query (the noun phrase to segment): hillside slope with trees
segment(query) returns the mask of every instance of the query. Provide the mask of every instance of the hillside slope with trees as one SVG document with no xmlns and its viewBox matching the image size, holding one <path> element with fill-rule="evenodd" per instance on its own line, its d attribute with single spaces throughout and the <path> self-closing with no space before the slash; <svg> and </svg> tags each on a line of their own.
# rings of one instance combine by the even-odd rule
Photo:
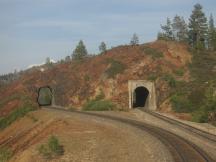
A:
<svg viewBox="0 0 216 162">
<path fill-rule="evenodd" d="M 56 104 L 77 109 L 89 110 L 93 109 L 100 110 L 128 110 L 128 80 L 149 80 L 155 83 L 156 89 L 157 103 L 158 111 L 173 113 L 178 116 L 182 113 L 185 119 L 200 122 L 210 122 L 214 124 L 216 120 L 216 55 L 215 49 L 216 31 L 214 24 L 214 17 L 210 15 L 209 24 L 200 4 L 196 4 L 189 19 L 189 24 L 187 24 L 183 17 L 176 15 L 172 20 L 168 18 L 166 24 L 161 26 L 162 30 L 158 35 L 158 40 L 152 43 L 140 44 L 138 35 L 134 34 L 129 45 L 120 46 L 108 49 L 106 44 L 103 42 L 99 45 L 100 55 L 90 55 L 83 41 L 80 41 L 70 57 L 68 56 L 63 60 L 53 63 L 49 61 L 44 65 L 26 70 L 17 78 L 12 80 L 6 84 L 0 86 L 0 128 L 4 128 L 18 118 L 22 117 L 29 111 L 38 109 L 37 102 L 38 88 L 45 86 L 50 86 L 53 91 Z"/>
</svg>

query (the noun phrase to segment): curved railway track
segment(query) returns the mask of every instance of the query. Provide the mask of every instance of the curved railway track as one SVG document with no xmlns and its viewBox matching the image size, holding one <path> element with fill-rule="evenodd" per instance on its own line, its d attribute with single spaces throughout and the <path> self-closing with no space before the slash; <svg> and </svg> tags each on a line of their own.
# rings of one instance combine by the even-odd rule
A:
<svg viewBox="0 0 216 162">
<path fill-rule="evenodd" d="M 169 150 L 173 158 L 174 162 L 215 162 L 207 153 L 189 141 L 184 139 L 181 137 L 177 135 L 167 131 L 161 128 L 154 126 L 141 122 L 135 120 L 117 117 L 89 112 L 73 111 L 55 107 L 50 107 L 46 109 L 54 109 L 60 111 L 64 111 L 68 113 L 76 113 L 84 115 L 92 116 L 115 121 L 130 125 L 137 128 L 145 131 L 149 133 L 160 140 Z"/>
<path fill-rule="evenodd" d="M 187 131 L 187 132 L 192 133 L 195 135 L 199 135 L 197 136 L 204 138 L 202 139 L 209 140 L 211 142 L 215 143 L 216 145 L 216 135 L 212 134 L 196 128 L 179 121 L 175 120 L 165 116 L 158 113 L 147 110 L 140 109 L 140 110 L 145 112 L 153 116 L 169 123 L 173 125 L 178 126 L 182 128 Z"/>
<path fill-rule="evenodd" d="M 63 111 L 67 113 L 77 113 L 82 115 L 86 115 L 94 117 L 97 117 L 109 120 L 111 120 L 123 123 L 137 128 L 147 132 L 151 134 L 153 136 L 157 138 L 167 147 L 171 154 L 173 158 L 174 162 L 212 162 L 216 161 L 214 160 L 204 151 L 198 147 L 194 144 L 188 141 L 177 135 L 167 131 L 161 128 L 154 126 L 141 122 L 135 120 L 117 117 L 107 115 L 88 112 L 73 111 L 55 107 L 46 107 L 46 109 L 61 111 Z M 33 129 L 34 129 L 34 127 L 29 130 L 24 131 L 16 136 L 10 139 L 2 141 L 0 144 L 0 146 L 9 146 L 12 144 L 24 135 Z M 15 152 L 17 151 L 19 150 L 15 150 Z"/>
</svg>

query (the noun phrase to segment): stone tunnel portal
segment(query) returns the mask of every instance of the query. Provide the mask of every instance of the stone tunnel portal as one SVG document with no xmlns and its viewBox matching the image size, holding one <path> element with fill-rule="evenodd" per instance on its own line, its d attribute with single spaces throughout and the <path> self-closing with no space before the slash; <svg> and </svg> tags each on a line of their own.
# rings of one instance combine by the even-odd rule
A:
<svg viewBox="0 0 216 162">
<path fill-rule="evenodd" d="M 128 83 L 129 101 L 129 107 L 130 109 L 138 107 L 140 107 L 151 110 L 156 110 L 157 106 L 156 105 L 156 95 L 154 83 L 146 80 L 129 80 Z"/>
</svg>

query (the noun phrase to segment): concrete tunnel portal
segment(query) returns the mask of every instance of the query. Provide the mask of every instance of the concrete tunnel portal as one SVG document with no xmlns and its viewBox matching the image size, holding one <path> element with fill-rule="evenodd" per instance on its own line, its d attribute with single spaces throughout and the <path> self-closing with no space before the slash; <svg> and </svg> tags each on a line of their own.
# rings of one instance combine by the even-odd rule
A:
<svg viewBox="0 0 216 162">
<path fill-rule="evenodd" d="M 39 105 L 40 106 L 50 106 L 54 105 L 54 98 L 53 89 L 49 86 L 42 86 L 44 87 L 40 87 L 38 90 L 37 102 Z"/>
<path fill-rule="evenodd" d="M 152 110 L 156 110 L 157 106 L 156 105 L 156 96 L 154 83 L 149 81 L 143 80 L 129 80 L 128 82 L 129 100 L 129 107 L 130 109 L 135 108 L 142 108 Z"/>
</svg>

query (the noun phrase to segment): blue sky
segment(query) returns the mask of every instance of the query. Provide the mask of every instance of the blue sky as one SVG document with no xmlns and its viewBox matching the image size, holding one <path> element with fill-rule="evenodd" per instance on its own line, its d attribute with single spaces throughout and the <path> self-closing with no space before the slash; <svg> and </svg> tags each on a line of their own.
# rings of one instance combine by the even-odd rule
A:
<svg viewBox="0 0 216 162">
<path fill-rule="evenodd" d="M 88 50 L 91 53 L 97 53 L 100 42 L 105 41 L 108 47 L 124 44 L 128 43 L 133 33 L 137 33 L 141 43 L 147 42 L 155 40 L 161 24 L 165 22 L 167 17 L 171 18 L 177 14 L 183 16 L 187 20 L 191 13 L 194 4 L 198 3 L 202 4 L 207 17 L 212 13 L 216 18 L 216 0 L 210 0 L 138 0 L 0 0 L 0 74 L 13 71 L 16 69 L 24 69 L 32 64 L 40 64 L 48 57 L 57 60 L 71 54 L 76 45 L 80 39 L 84 40 Z"/>
</svg>

